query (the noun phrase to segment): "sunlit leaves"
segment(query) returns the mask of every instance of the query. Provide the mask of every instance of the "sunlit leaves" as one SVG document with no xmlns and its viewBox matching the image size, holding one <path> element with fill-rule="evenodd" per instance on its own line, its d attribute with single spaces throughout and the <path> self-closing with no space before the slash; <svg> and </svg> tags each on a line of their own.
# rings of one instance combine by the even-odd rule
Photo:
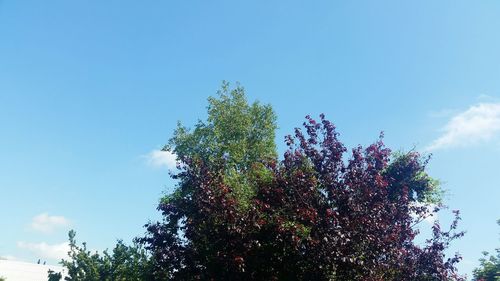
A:
<svg viewBox="0 0 500 281">
<path fill-rule="evenodd" d="M 454 239 L 461 237 L 464 233 L 456 231 L 458 218 L 446 231 L 438 224 L 433 225 L 433 234 L 424 246 L 417 246 L 413 241 L 418 232 L 412 227 L 428 214 L 436 211 L 436 183 L 425 172 L 425 161 L 415 152 L 393 156 L 380 139 L 366 148 L 356 147 L 349 154 L 340 140 L 333 124 L 321 116 L 320 121 L 307 117 L 303 129 L 296 129 L 294 135 L 286 138 L 288 148 L 282 160 L 263 156 L 250 159 L 237 154 L 232 161 L 251 161 L 228 171 L 228 159 L 220 158 L 185 157 L 182 169 L 176 178 L 181 182 L 175 194 L 160 204 L 159 209 L 164 216 L 162 222 L 147 224 L 147 235 L 140 240 L 152 254 L 156 271 L 172 280 L 444 280 L 462 280 L 454 268 L 460 257 L 445 258 L 444 251 Z M 254 189 L 254 193 L 243 197 L 237 191 L 243 181 Z M 232 172 L 242 168 L 246 171 L 242 179 Z M 241 200 L 246 200 L 247 206 L 241 209 Z"/>
</svg>

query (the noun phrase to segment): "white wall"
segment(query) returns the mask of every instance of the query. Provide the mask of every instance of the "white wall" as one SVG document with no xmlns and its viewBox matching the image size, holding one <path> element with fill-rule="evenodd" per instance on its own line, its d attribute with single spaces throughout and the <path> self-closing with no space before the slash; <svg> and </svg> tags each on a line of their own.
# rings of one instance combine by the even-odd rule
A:
<svg viewBox="0 0 500 281">
<path fill-rule="evenodd" d="M 64 276 L 63 268 L 59 266 L 43 265 L 16 261 L 6 260 L 0 260 L 0 277 L 4 277 L 8 281 L 47 281 L 48 277 L 48 270 L 50 269 L 57 272 L 63 272 Z"/>
</svg>

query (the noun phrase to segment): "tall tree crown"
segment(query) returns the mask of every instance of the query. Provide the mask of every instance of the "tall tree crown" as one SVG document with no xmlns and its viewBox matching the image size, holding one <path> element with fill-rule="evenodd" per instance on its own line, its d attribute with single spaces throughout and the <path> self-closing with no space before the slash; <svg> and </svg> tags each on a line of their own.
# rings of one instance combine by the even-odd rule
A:
<svg viewBox="0 0 500 281">
<path fill-rule="evenodd" d="M 228 83 L 224 82 L 216 97 L 208 97 L 208 116 L 206 121 L 199 120 L 194 129 L 190 130 L 179 122 L 177 128 L 165 149 L 173 151 L 181 160 L 185 158 L 198 158 L 205 162 L 212 163 L 224 159 L 227 167 L 239 171 L 245 171 L 251 168 L 252 164 L 267 158 L 276 158 L 277 154 L 275 142 L 276 116 L 270 105 L 263 105 L 257 102 L 249 104 L 245 96 L 244 88 L 240 86 L 231 89 Z"/>
<path fill-rule="evenodd" d="M 256 101 L 251 104 L 246 100 L 244 88 L 238 86 L 232 89 L 228 83 L 224 82 L 216 97 L 208 97 L 208 116 L 206 121 L 199 120 L 192 131 L 179 122 L 174 134 L 164 149 L 174 152 L 180 161 L 184 163 L 191 161 L 200 161 L 208 165 L 223 165 L 225 171 L 224 176 L 225 182 L 233 186 L 235 197 L 239 198 L 240 207 L 247 208 L 251 197 L 255 195 L 255 186 L 251 178 L 262 171 L 262 162 L 277 158 L 275 139 L 276 116 L 271 106 L 261 104 Z"/>
<path fill-rule="evenodd" d="M 288 148 L 282 160 L 277 160 L 271 139 L 262 146 L 254 144 L 251 136 L 263 134 L 259 129 L 254 133 L 248 113 L 252 107 L 247 105 L 242 92 L 237 90 L 210 100 L 207 123 L 199 122 L 193 133 L 180 126 L 170 144 L 182 163 L 179 173 L 174 176 L 180 182 L 175 192 L 161 201 L 158 207 L 163 216 L 161 221 L 148 223 L 146 236 L 138 239 L 152 255 L 155 274 L 173 280 L 362 280 L 370 281 L 396 280 L 464 280 L 456 272 L 455 264 L 460 260 L 459 256 L 445 257 L 444 252 L 451 241 L 462 236 L 462 232 L 456 231 L 459 215 L 447 231 L 438 224 L 433 225 L 433 234 L 424 246 L 415 245 L 414 239 L 418 232 L 413 226 L 441 207 L 435 196 L 437 184 L 425 172 L 425 162 L 416 151 L 392 156 L 391 151 L 383 145 L 382 138 L 365 148 L 358 146 L 345 157 L 348 151 L 338 138 L 335 126 L 322 115 L 319 121 L 308 117 L 302 129 L 296 129 L 294 135 L 286 138 Z M 268 117 L 263 135 L 274 137 L 274 113 L 267 107 Z M 229 113 L 240 117 L 233 125 Z"/>
</svg>

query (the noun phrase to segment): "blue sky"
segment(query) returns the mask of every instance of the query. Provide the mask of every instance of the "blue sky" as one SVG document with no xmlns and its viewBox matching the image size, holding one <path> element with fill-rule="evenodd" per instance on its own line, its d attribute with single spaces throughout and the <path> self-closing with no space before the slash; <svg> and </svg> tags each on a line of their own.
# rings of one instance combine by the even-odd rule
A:
<svg viewBox="0 0 500 281">
<path fill-rule="evenodd" d="M 152 152 L 162 147 L 171 135 L 178 119 L 188 125 L 205 116 L 206 98 L 216 92 L 222 80 L 239 81 L 246 88 L 249 99 L 272 104 L 279 118 L 278 142 L 302 122 L 305 115 L 325 114 L 336 123 L 342 138 L 349 146 L 370 144 L 384 130 L 390 148 L 428 150 L 434 154 L 428 171 L 449 191 L 446 202 L 452 209 L 460 209 L 463 217 L 461 226 L 468 234 L 452 247 L 465 257 L 459 269 L 468 274 L 476 264 L 481 252 L 498 247 L 499 190 L 500 122 L 500 1 L 127 1 L 28 1 L 0 0 L 0 256 L 35 261 L 40 257 L 54 263 L 58 254 L 63 252 L 68 229 L 74 228 L 80 241 L 87 241 L 92 249 L 110 248 L 118 237 L 127 241 L 143 233 L 142 224 L 159 217 L 155 209 L 158 198 L 173 187 L 166 168 L 151 159 Z M 449 211 L 438 216 L 445 223 L 450 221 Z"/>
</svg>

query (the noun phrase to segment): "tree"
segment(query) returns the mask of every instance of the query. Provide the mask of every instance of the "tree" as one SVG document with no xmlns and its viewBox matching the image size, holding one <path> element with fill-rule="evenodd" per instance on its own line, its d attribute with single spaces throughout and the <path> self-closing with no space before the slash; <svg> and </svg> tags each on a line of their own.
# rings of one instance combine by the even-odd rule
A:
<svg viewBox="0 0 500 281">
<path fill-rule="evenodd" d="M 197 158 L 209 163 L 219 160 L 224 157 L 227 168 L 243 171 L 250 169 L 252 164 L 265 158 L 273 158 L 277 157 L 275 142 L 276 117 L 270 105 L 262 105 L 258 102 L 249 104 L 245 96 L 244 90 L 240 85 L 232 89 L 228 83 L 224 82 L 216 97 L 208 97 L 208 116 L 205 122 L 199 120 L 193 131 L 179 123 L 177 128 L 165 149 L 174 151 L 180 160 Z"/>
<path fill-rule="evenodd" d="M 190 130 L 179 122 L 173 136 L 164 149 L 174 152 L 182 164 L 191 161 L 201 161 L 207 165 L 219 163 L 223 160 L 224 170 L 224 181 L 232 186 L 234 190 L 233 195 L 239 198 L 240 207 L 248 208 L 249 199 L 256 194 L 252 181 L 253 176 L 260 171 L 261 166 L 257 164 L 263 160 L 276 159 L 277 155 L 275 142 L 276 116 L 270 105 L 263 105 L 258 102 L 249 104 L 245 97 L 244 89 L 239 85 L 235 88 L 231 88 L 229 84 L 224 82 L 216 97 L 209 97 L 208 102 L 208 116 L 206 121 L 199 120 L 194 129 Z"/>
<path fill-rule="evenodd" d="M 234 131 L 229 119 L 223 119 L 229 123 L 214 122 L 209 105 L 209 122 L 197 125 L 198 134 L 186 134 L 179 129 L 169 147 L 177 153 L 181 164 L 179 173 L 173 176 L 180 181 L 176 191 L 162 200 L 158 207 L 164 217 L 162 221 L 148 223 L 146 236 L 138 239 L 152 255 L 154 273 L 166 280 L 444 280 L 463 280 L 456 272 L 455 266 L 461 257 L 455 256 L 445 259 L 444 251 L 451 241 L 462 236 L 463 232 L 457 232 L 458 212 L 455 220 L 448 230 L 443 230 L 437 222 L 433 227 L 433 234 L 425 246 L 419 247 L 413 242 L 417 232 L 413 225 L 440 209 L 438 186 L 425 172 L 425 161 L 414 151 L 391 158 L 391 153 L 380 140 L 364 149 L 360 146 L 352 150 L 350 158 L 346 159 L 346 148 L 339 140 L 334 125 L 322 116 L 319 123 L 308 116 L 304 125 L 305 133 L 300 129 L 286 139 L 288 149 L 280 162 L 269 149 L 250 153 L 249 149 L 260 146 L 245 145 L 245 152 L 236 156 L 223 157 L 232 147 L 231 142 L 244 143 L 245 136 L 252 135 L 251 128 L 241 131 L 245 134 L 235 134 L 220 146 L 214 139 L 215 124 L 230 132 Z M 240 191 L 243 182 L 253 191 L 242 197 Z M 222 97 L 222 100 L 232 100 L 238 96 Z M 235 180 L 233 171 L 243 175 Z M 227 102 L 225 107 L 231 107 L 233 103 Z M 241 201 L 247 202 L 241 209 Z"/>
<path fill-rule="evenodd" d="M 496 248 L 496 255 L 491 255 L 487 252 L 483 252 L 483 258 L 480 259 L 480 267 L 475 269 L 473 272 L 473 281 L 500 281 L 500 248 Z M 500 219 L 496 223 L 500 225 Z"/>
<path fill-rule="evenodd" d="M 60 281 L 62 278 L 62 273 L 60 272 L 56 272 L 52 270 L 49 269 L 48 272 L 48 281 Z"/>
<path fill-rule="evenodd" d="M 89 251 L 85 242 L 80 246 L 76 243 L 74 231 L 69 231 L 69 244 L 70 248 L 68 260 L 62 260 L 61 263 L 67 270 L 67 277 L 63 280 L 74 281 L 127 281 L 154 280 L 151 274 L 150 265 L 150 260 L 145 251 L 138 245 L 127 246 L 120 239 L 110 254 L 106 249 L 102 254 Z M 49 270 L 48 275 L 49 281 L 57 281 L 62 279 L 62 273 Z"/>
</svg>

